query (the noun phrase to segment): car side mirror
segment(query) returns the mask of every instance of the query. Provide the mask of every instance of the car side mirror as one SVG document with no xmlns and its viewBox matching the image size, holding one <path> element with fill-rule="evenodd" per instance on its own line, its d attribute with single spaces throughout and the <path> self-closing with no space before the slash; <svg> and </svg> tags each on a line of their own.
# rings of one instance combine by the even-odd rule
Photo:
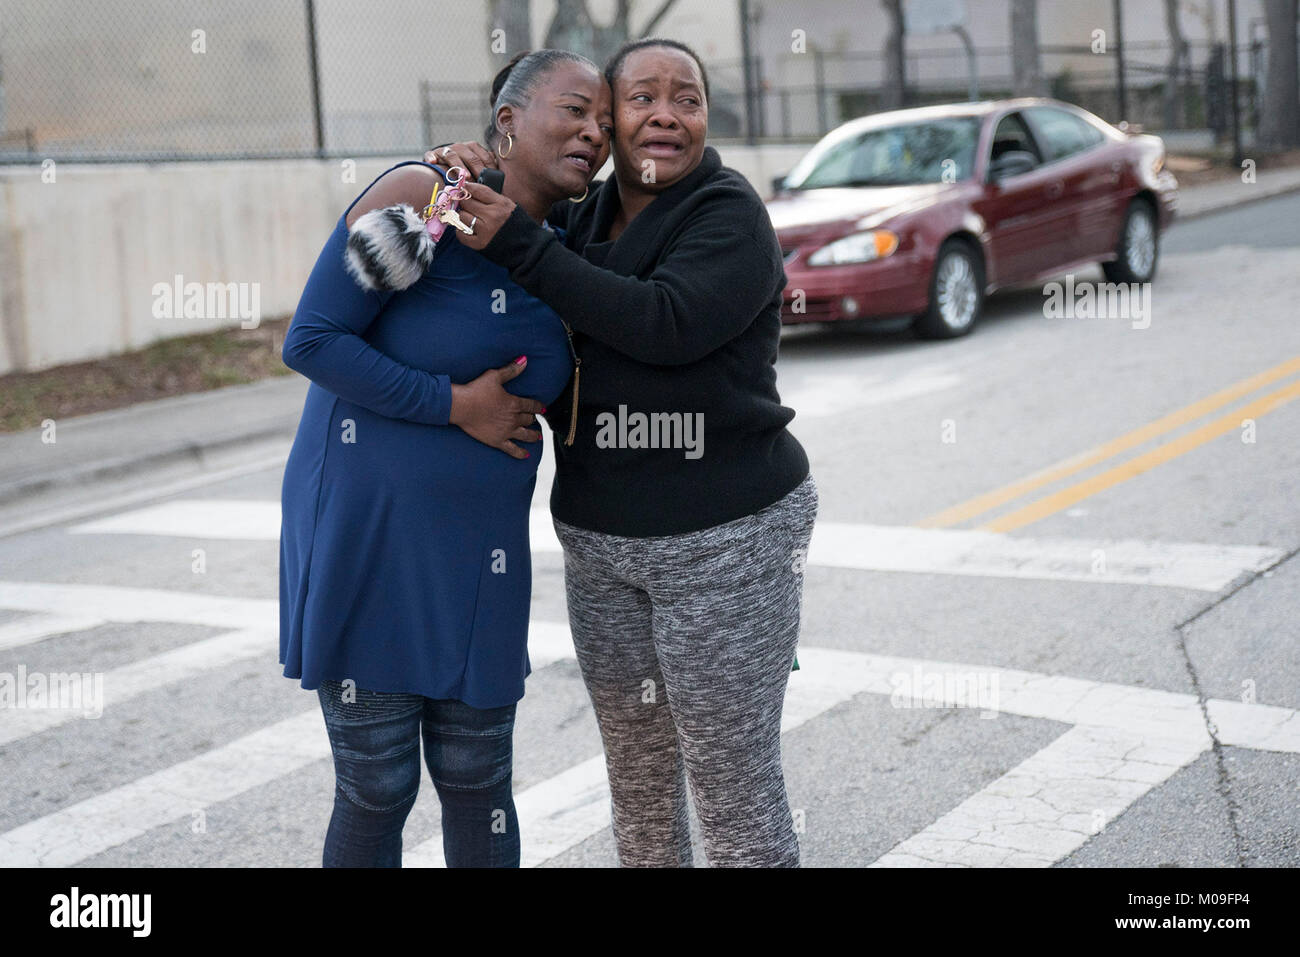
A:
<svg viewBox="0 0 1300 957">
<path fill-rule="evenodd" d="M 1019 150 L 1012 150 L 1004 153 L 990 163 L 987 178 L 990 183 L 995 182 L 1031 171 L 1039 165 L 1037 158 L 1030 152 Z"/>
<path fill-rule="evenodd" d="M 783 191 L 785 187 L 785 182 L 788 174 L 784 174 L 775 177 L 771 180 L 773 193 L 779 193 Z"/>
</svg>

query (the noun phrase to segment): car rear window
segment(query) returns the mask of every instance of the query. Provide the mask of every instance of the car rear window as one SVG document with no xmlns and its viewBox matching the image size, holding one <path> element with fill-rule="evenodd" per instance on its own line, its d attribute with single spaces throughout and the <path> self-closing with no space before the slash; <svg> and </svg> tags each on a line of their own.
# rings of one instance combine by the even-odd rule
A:
<svg viewBox="0 0 1300 957">
<path fill-rule="evenodd" d="M 809 189 L 850 186 L 883 186 L 922 183 L 953 182 L 971 177 L 981 121 L 974 117 L 954 117 L 930 121 L 868 130 L 854 136 L 836 138 L 833 134 L 813 148 L 796 167 L 785 182 L 788 189 Z"/>
<path fill-rule="evenodd" d="M 1056 160 L 1081 152 L 1102 141 L 1104 135 L 1096 127 L 1074 114 L 1062 109 L 1051 107 L 1033 107 L 1024 111 L 1028 119 L 1048 153 L 1048 161 Z"/>
</svg>

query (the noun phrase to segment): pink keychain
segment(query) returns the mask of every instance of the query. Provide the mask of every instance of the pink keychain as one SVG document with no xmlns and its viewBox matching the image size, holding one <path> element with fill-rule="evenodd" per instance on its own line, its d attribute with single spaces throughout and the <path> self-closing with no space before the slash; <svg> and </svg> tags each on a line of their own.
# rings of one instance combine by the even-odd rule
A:
<svg viewBox="0 0 1300 957">
<path fill-rule="evenodd" d="M 449 169 L 446 175 L 446 188 L 440 191 L 436 185 L 430 203 L 422 212 L 425 222 L 425 227 L 435 242 L 440 240 L 448 224 L 452 225 L 466 234 L 472 234 L 472 229 L 462 222 L 457 212 L 458 204 L 471 194 L 461 185 L 467 172 L 464 168 L 457 166 Z"/>
<path fill-rule="evenodd" d="M 406 289 L 420 279 L 432 262 L 436 245 L 450 224 L 466 234 L 473 234 L 473 228 L 461 221 L 457 211 L 458 204 L 471 195 L 464 185 L 466 169 L 456 166 L 447 170 L 444 189 L 436 183 L 429 202 L 420 213 L 405 203 L 374 209 L 360 216 L 349 230 L 344 260 L 346 269 L 363 288 L 376 291 Z"/>
</svg>

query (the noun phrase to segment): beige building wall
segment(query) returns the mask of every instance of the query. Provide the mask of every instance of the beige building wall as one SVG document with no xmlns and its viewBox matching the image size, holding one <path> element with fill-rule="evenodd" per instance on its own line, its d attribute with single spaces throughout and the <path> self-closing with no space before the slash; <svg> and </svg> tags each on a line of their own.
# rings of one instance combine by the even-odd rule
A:
<svg viewBox="0 0 1300 957">
<path fill-rule="evenodd" d="M 98 358 L 169 338 L 240 325 L 234 314 L 155 315 L 155 284 L 173 284 L 178 273 L 184 283 L 242 284 L 247 294 L 255 283 L 261 318 L 291 315 L 323 244 L 349 202 L 381 172 L 410 155 L 352 161 L 307 159 L 143 164 L 55 164 L 55 182 L 42 182 L 39 169 L 0 166 L 0 374 Z M 761 194 L 768 195 L 771 178 L 789 171 L 806 148 L 799 146 L 722 146 L 722 161 L 745 174 Z"/>
</svg>

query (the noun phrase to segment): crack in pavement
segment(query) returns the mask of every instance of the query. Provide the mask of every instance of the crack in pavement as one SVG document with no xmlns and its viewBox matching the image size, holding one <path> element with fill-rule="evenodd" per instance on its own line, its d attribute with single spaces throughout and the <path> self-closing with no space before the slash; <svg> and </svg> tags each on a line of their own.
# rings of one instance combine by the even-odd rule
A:
<svg viewBox="0 0 1300 957">
<path fill-rule="evenodd" d="M 1300 554 L 1300 547 L 1293 549 L 1265 568 L 1249 573 L 1236 585 L 1185 620 L 1175 625 L 1174 630 L 1179 651 L 1182 657 L 1210 739 L 1216 767 L 1217 789 L 1226 803 L 1229 825 L 1238 867 L 1247 867 L 1248 857 L 1239 822 L 1241 810 L 1232 792 L 1231 779 L 1226 767 L 1224 749 L 1218 734 L 1218 729 L 1208 712 L 1208 698 L 1201 685 L 1200 677 L 1187 646 L 1187 628 L 1214 609 L 1224 604 L 1253 584 L 1261 581 L 1276 569 Z"/>
</svg>

